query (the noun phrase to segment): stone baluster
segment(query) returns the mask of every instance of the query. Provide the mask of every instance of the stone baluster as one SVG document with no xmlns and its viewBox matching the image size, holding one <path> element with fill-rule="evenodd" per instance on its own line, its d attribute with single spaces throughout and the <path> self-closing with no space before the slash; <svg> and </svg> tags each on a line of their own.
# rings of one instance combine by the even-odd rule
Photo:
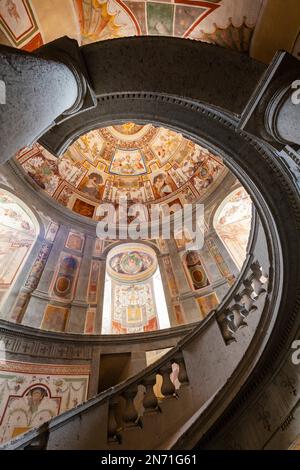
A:
<svg viewBox="0 0 300 470">
<path fill-rule="evenodd" d="M 157 397 L 156 396 L 154 392 L 153 388 L 156 383 L 156 374 L 153 374 L 143 380 L 143 384 L 146 390 L 145 391 L 143 402 L 144 410 L 145 408 L 144 414 L 153 412 L 159 410 Z"/>
<path fill-rule="evenodd" d="M 135 407 L 134 402 L 138 390 L 136 385 L 125 390 L 122 394 L 126 401 L 125 408 L 124 412 L 122 417 L 126 427 L 134 426 L 137 424 L 136 422 L 138 418 L 138 413 Z"/>
<path fill-rule="evenodd" d="M 178 364 L 179 368 L 179 370 L 178 379 L 181 385 L 181 386 L 190 384 L 189 383 L 186 367 L 182 352 L 180 352 L 180 353 L 176 355 L 174 359 L 177 364 Z"/>
<path fill-rule="evenodd" d="M 253 310 L 255 310 L 258 308 L 253 304 L 255 303 L 255 299 L 253 297 L 254 292 L 251 281 L 249 279 L 245 279 L 243 283 L 245 287 L 240 294 L 241 298 L 241 301 L 244 306 L 246 311 L 249 313 Z"/>
<path fill-rule="evenodd" d="M 243 305 L 240 305 L 237 301 L 234 305 L 230 307 L 230 311 L 232 312 L 234 321 L 235 330 L 237 330 L 246 326 L 248 325 L 245 321 L 245 319 L 246 315 L 247 317 L 248 311 L 243 308 Z"/>
<path fill-rule="evenodd" d="M 232 313 L 230 310 L 226 310 L 222 312 L 221 312 L 218 317 L 218 323 L 223 337 L 226 344 L 230 344 L 232 342 L 236 341 L 235 334 L 234 336 L 235 330 L 235 328 L 232 320 Z"/>
<path fill-rule="evenodd" d="M 165 398 L 171 398 L 174 396 L 175 392 L 175 387 L 170 378 L 170 374 L 172 373 L 172 367 L 171 363 L 166 363 L 159 371 L 159 372 L 162 376 L 163 382 L 162 381 L 161 391 Z"/>
<path fill-rule="evenodd" d="M 118 399 L 115 397 L 109 401 L 108 418 L 108 440 L 109 442 L 113 442 L 117 440 L 120 442 L 119 437 L 119 435 L 117 431 L 118 430 L 118 426 L 116 418 L 116 410 L 118 403 Z"/>
<path fill-rule="evenodd" d="M 256 302 L 261 294 L 266 291 L 265 286 L 268 280 L 268 275 L 264 273 L 258 261 L 255 261 L 250 267 L 250 272 L 247 277 L 243 280 L 242 285 L 237 293 L 234 297 L 234 302 L 223 311 L 219 312 L 217 316 L 217 321 L 226 344 L 230 344 L 232 341 L 236 341 L 235 332 L 241 328 L 247 326 L 246 317 L 253 311 L 258 309 Z"/>
<path fill-rule="evenodd" d="M 259 263 L 256 262 L 251 265 L 252 274 L 251 279 L 253 289 L 257 297 L 262 293 L 265 292 L 264 283 L 262 280 L 263 278 L 267 279 L 267 277 L 263 276 L 261 267 L 260 267 Z"/>
</svg>

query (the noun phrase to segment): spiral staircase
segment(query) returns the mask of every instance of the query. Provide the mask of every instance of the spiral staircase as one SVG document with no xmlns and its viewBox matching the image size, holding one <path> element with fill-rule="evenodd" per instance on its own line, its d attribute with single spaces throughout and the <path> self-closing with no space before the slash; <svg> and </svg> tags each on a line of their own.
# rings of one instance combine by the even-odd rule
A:
<svg viewBox="0 0 300 470">
<path fill-rule="evenodd" d="M 263 65 L 232 51 L 222 51 L 216 46 L 168 38 L 131 38 L 93 44 L 77 50 L 71 40 L 62 39 L 43 47 L 32 60 L 59 60 L 73 71 L 75 67 L 82 95 L 69 114 L 56 119 L 47 130 L 43 129 L 41 143 L 58 156 L 77 136 L 90 129 L 126 119 L 159 123 L 180 131 L 196 142 L 206 142 L 223 153 L 226 163 L 242 182 L 254 201 L 256 212 L 246 260 L 239 277 L 219 307 L 203 321 L 195 325 L 181 337 L 167 354 L 144 370 L 71 410 L 3 445 L 1 449 L 107 449 L 111 450 L 221 448 L 266 448 L 278 439 L 278 433 L 292 412 L 294 421 L 299 401 L 299 370 L 290 363 L 291 345 L 300 335 L 300 251 L 299 158 L 297 143 L 286 141 L 284 136 L 264 127 L 265 113 L 271 113 L 268 103 L 281 85 L 287 86 L 299 72 L 299 62 L 280 52 L 266 70 Z M 275 418 L 261 409 L 261 399 L 270 385 L 287 367 L 294 378 L 296 392 L 285 402 L 286 409 Z M 239 435 L 239 427 L 244 421 L 255 428 L 258 409 L 263 431 L 256 437 Z M 27 54 L 18 52 L 7 64 L 7 81 L 15 80 L 19 54 L 26 63 Z M 31 136 L 21 127 L 17 147 L 42 134 L 35 128 L 36 136 Z M 274 106 L 285 106 L 273 101 L 274 116 L 268 120 L 276 126 L 275 117 L 280 118 L 280 109 L 274 112 Z M 175 384 L 170 378 L 174 363 L 179 371 Z M 12 51 L 0 46 L 0 55 L 7 57 Z M 120 58 L 113 70 L 109 63 L 114 55 Z M 285 60 L 292 60 L 287 75 L 282 65 Z M 15 143 L 9 142 L 6 154 L 5 145 L 3 155 L 9 155 Z M 25 68 L 23 80 L 27 80 L 31 72 Z M 159 56 L 154 51 L 158 44 L 161 52 Z M 126 67 L 121 63 L 126 54 Z"/>
</svg>

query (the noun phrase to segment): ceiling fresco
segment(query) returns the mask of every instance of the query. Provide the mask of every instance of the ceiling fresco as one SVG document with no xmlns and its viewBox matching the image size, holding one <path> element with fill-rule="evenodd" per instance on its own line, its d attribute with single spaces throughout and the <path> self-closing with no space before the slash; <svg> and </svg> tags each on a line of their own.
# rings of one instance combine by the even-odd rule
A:
<svg viewBox="0 0 300 470">
<path fill-rule="evenodd" d="M 155 253 L 152 248 L 142 245 L 136 244 L 127 243 L 127 244 L 118 246 L 110 251 L 107 261 L 107 274 L 113 279 L 120 282 L 133 283 L 144 281 L 152 276 L 157 269 L 157 258 Z"/>
<path fill-rule="evenodd" d="M 171 207 L 181 208 L 185 204 L 201 200 L 211 192 L 222 180 L 228 171 L 218 156 L 185 138 L 179 133 L 163 128 L 150 125 L 142 126 L 129 122 L 121 125 L 94 130 L 81 137 L 58 159 L 38 145 L 23 151 L 16 158 L 31 180 L 54 199 L 78 214 L 97 220 L 97 210 L 101 203 L 112 202 L 116 207 L 126 199 L 127 205 L 143 203 L 148 211 L 153 203 L 167 204 Z"/>
<path fill-rule="evenodd" d="M 154 1 L 126 0 L 42 0 L 1 0 L 0 5 L 0 42 L 31 51 L 44 44 L 59 37 L 66 35 L 75 39 L 82 45 L 102 40 L 139 35 L 161 35 L 195 39 L 248 52 L 252 35 L 259 16 L 263 0 L 245 0 L 241 1 L 231 0 L 162 0 Z"/>
</svg>

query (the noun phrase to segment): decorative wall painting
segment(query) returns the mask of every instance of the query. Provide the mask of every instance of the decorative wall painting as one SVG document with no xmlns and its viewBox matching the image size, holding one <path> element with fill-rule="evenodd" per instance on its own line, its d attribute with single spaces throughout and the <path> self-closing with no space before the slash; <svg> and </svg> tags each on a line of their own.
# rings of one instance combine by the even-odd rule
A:
<svg viewBox="0 0 300 470">
<path fill-rule="evenodd" d="M 190 282 L 194 290 L 197 290 L 205 287 L 209 285 L 209 282 L 206 274 L 201 262 L 200 255 L 198 251 L 190 250 L 192 251 L 188 251 L 184 258 L 185 258 L 185 266 L 188 273 Z"/>
<path fill-rule="evenodd" d="M 43 319 L 41 324 L 41 328 L 45 330 L 59 332 L 64 332 L 66 327 L 69 311 L 69 309 L 53 305 L 48 305 L 45 310 Z"/>
<path fill-rule="evenodd" d="M 58 263 L 58 267 L 56 273 L 54 277 L 53 286 L 51 290 L 54 296 L 60 299 L 68 301 L 73 299 L 76 287 L 77 280 L 81 259 L 73 255 L 62 252 Z"/>
<path fill-rule="evenodd" d="M 68 237 L 66 243 L 66 248 L 67 248 L 74 251 L 82 252 L 84 244 L 85 238 L 84 234 L 71 231 L 68 235 Z"/>
<path fill-rule="evenodd" d="M 74 407 L 86 400 L 88 387 L 90 368 L 86 365 L 63 365 L 22 363 L 11 361 L 0 361 L 0 445 L 34 427 L 37 427 L 61 413 Z"/>
<path fill-rule="evenodd" d="M 197 298 L 198 305 L 203 318 L 209 314 L 210 312 L 218 307 L 219 303 L 218 299 L 215 293 L 213 291 L 213 293 Z"/>
</svg>

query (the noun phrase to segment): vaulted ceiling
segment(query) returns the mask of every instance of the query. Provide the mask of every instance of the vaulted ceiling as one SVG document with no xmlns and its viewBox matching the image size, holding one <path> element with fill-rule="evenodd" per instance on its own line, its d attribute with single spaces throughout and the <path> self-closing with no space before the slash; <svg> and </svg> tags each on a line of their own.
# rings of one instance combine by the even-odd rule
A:
<svg viewBox="0 0 300 470">
<path fill-rule="evenodd" d="M 166 35 L 200 40 L 250 53 L 252 57 L 268 62 L 278 48 L 293 51 L 297 55 L 300 49 L 298 20 L 299 14 L 299 2 L 292 0 L 281 1 L 277 0 L 174 0 L 143 1 L 136 0 L 2 0 L 0 4 L 0 43 L 31 51 L 42 45 L 59 37 L 66 35 L 77 40 L 80 45 L 102 40 L 135 35 Z"/>
<path fill-rule="evenodd" d="M 47 194 L 60 203 L 79 214 L 97 220 L 97 209 L 102 202 L 111 202 L 117 205 L 126 200 L 128 204 L 143 203 L 150 207 L 154 203 L 167 203 L 178 208 L 187 203 L 202 200 L 218 186 L 228 171 L 224 166 L 220 157 L 211 153 L 205 148 L 195 144 L 178 133 L 164 128 L 151 125 L 139 125 L 129 122 L 122 125 L 93 130 L 79 138 L 66 152 L 63 156 L 57 159 L 39 145 L 21 151 L 17 158 L 18 162 L 33 182 Z"/>
</svg>

